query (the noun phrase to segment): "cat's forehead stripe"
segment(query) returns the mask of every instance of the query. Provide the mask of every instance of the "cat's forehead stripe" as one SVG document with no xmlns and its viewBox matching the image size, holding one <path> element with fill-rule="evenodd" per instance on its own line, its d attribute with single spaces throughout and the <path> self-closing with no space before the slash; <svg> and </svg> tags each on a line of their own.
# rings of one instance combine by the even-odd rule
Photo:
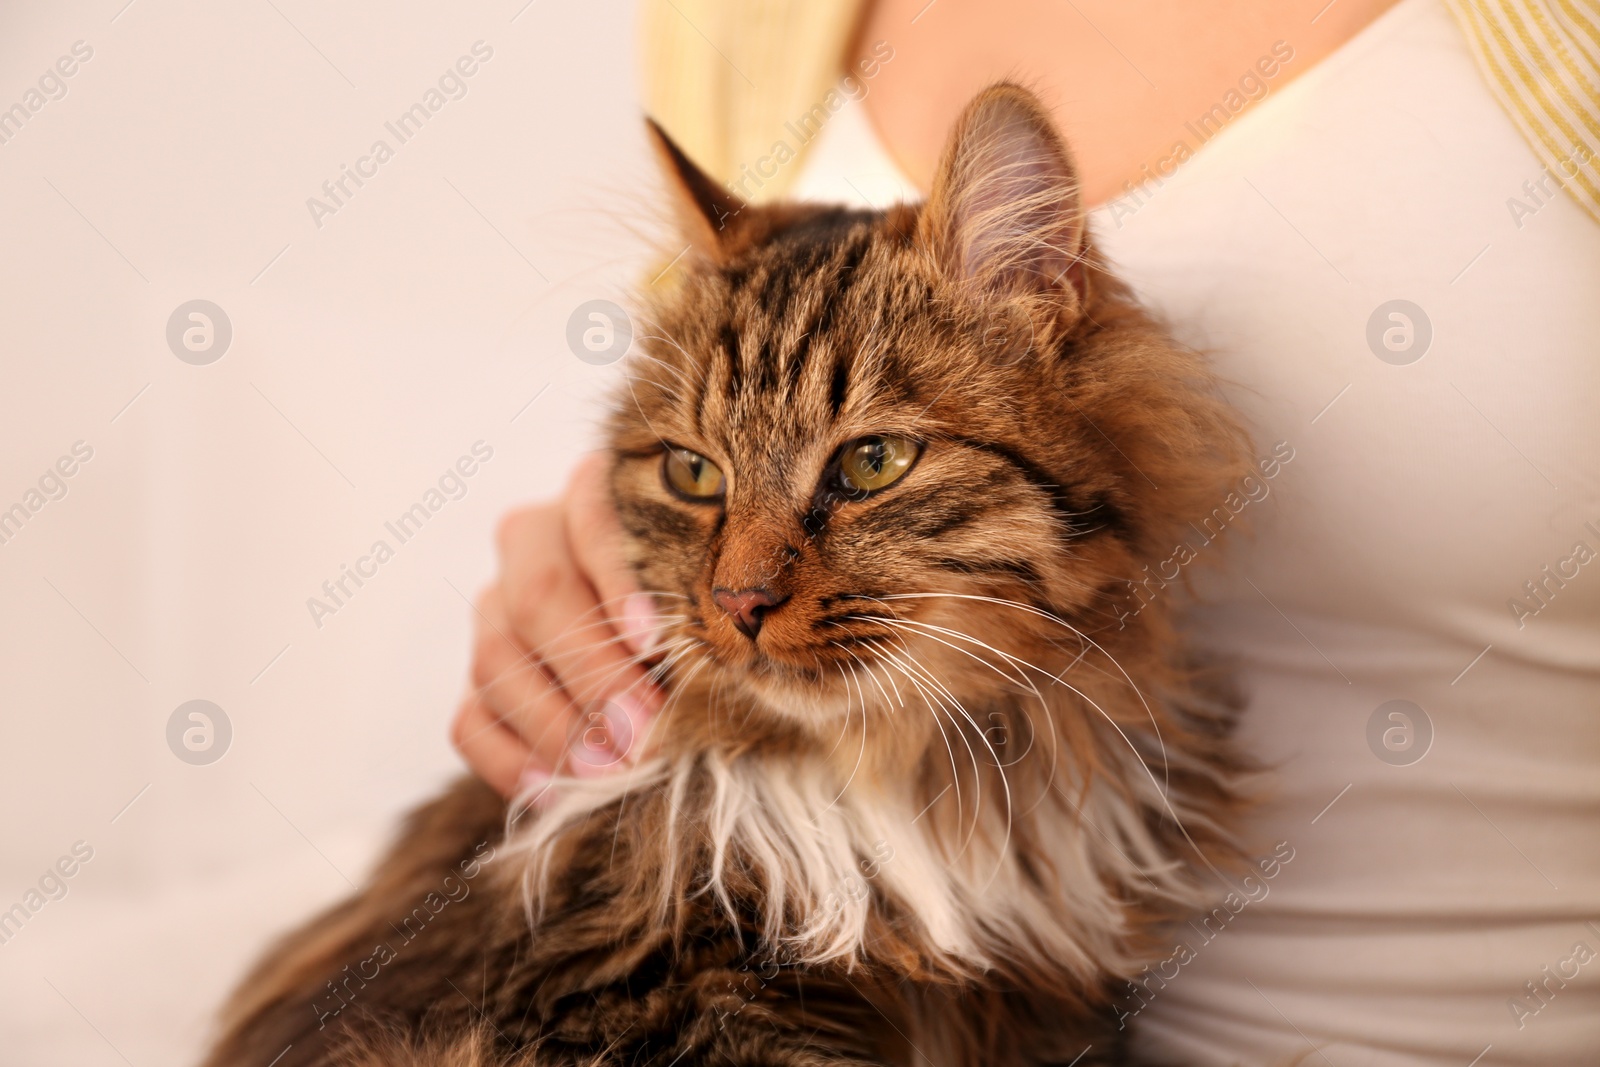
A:
<svg viewBox="0 0 1600 1067">
<path fill-rule="evenodd" d="M 737 401 L 745 391 L 794 399 L 800 391 L 813 352 L 821 344 L 833 350 L 834 358 L 818 382 L 836 381 L 829 394 L 838 398 L 837 376 L 849 376 L 848 344 L 829 343 L 841 307 L 845 305 L 875 238 L 870 223 L 861 217 L 827 220 L 774 242 L 761 262 L 737 266 L 725 272 L 736 323 L 724 327 L 719 354 L 727 366 L 723 382 L 728 399 Z"/>
<path fill-rule="evenodd" d="M 823 293 L 815 316 L 786 357 L 787 380 L 791 390 L 797 387 L 806 366 L 813 338 L 819 337 L 830 331 L 835 313 L 849 292 L 870 244 L 870 235 L 864 234 L 845 246 L 829 267 L 832 276 L 821 281 L 823 285 L 831 285 L 831 291 Z M 835 374 L 839 365 L 836 361 Z"/>
</svg>

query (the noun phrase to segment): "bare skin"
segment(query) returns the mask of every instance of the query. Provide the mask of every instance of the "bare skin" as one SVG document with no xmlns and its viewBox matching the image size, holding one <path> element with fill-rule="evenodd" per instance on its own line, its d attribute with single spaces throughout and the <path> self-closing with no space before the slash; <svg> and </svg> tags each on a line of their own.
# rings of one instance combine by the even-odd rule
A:
<svg viewBox="0 0 1600 1067">
<path fill-rule="evenodd" d="M 1043 96 L 1074 148 L 1088 204 L 1108 201 L 1171 155 L 1177 141 L 1199 149 L 1202 141 L 1185 127 L 1218 103 L 1252 70 L 1275 92 L 1347 41 L 1398 0 L 996 0 L 877 0 L 866 15 L 857 46 L 863 57 L 880 39 L 895 48 L 894 60 L 882 66 L 865 101 L 868 115 L 888 149 L 907 175 L 926 192 L 947 132 L 962 106 L 984 86 L 1005 78 L 1025 81 Z M 472 769 L 503 795 L 540 787 L 557 768 L 576 774 L 601 774 L 632 756 L 629 742 L 659 708 L 663 697 L 644 677 L 652 624 L 620 552 L 620 535 L 604 489 L 603 461 L 596 455 L 579 464 L 560 499 L 510 512 L 498 528 L 501 574 L 480 594 L 471 683 L 452 724 L 452 741 Z M 599 731 L 600 744 L 615 744 L 617 759 L 568 760 L 570 741 L 593 723 L 597 707 L 632 724 Z M 1281 40 L 1294 52 L 1266 78 L 1258 64 Z"/>
<path fill-rule="evenodd" d="M 1265 83 L 1271 92 L 1306 72 L 1398 1 L 1392 0 L 1066 0 L 905 0 L 877 0 L 865 19 L 856 48 L 863 58 L 880 39 L 896 50 L 875 79 L 864 105 L 879 136 L 907 176 L 926 192 L 949 126 L 965 102 L 986 85 L 1004 79 L 1023 80 L 1045 100 L 1076 153 L 1086 202 L 1097 205 L 1125 191 L 1125 182 L 1139 182 L 1143 165 L 1155 166 L 1180 140 L 1198 148 L 1201 141 L 1184 127 L 1223 99 L 1282 40 L 1294 53 Z"/>
<path fill-rule="evenodd" d="M 640 735 L 645 720 L 660 706 L 662 695 L 646 679 L 636 653 L 648 647 L 650 626 L 637 586 L 620 552 L 621 532 L 607 495 L 604 457 L 596 453 L 577 464 L 562 498 L 507 513 L 497 528 L 501 573 L 478 597 L 471 683 L 452 724 L 451 740 L 474 771 L 503 795 L 541 785 L 558 766 L 576 773 L 603 773 L 618 763 L 610 760 L 565 761 L 571 739 L 588 728 L 590 711 L 599 707 L 620 708 L 636 723 L 632 728 L 608 729 L 601 741 L 618 741 L 618 761 L 629 756 L 628 738 Z"/>
</svg>

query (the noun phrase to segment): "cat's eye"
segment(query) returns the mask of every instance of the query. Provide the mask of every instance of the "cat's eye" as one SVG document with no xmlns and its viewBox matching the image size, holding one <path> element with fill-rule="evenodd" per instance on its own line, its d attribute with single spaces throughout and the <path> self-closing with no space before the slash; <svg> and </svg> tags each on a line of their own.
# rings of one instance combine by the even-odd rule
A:
<svg viewBox="0 0 1600 1067">
<path fill-rule="evenodd" d="M 722 497 L 725 486 L 725 479 L 722 471 L 711 461 L 692 451 L 676 447 L 668 447 L 663 462 L 664 477 L 669 487 L 681 496 L 696 500 L 708 500 Z"/>
<path fill-rule="evenodd" d="M 869 493 L 889 486 L 901 478 L 910 468 L 921 451 L 919 444 L 906 437 L 885 435 L 873 435 L 856 440 L 845 446 L 839 462 L 839 477 L 844 489 L 855 494 Z"/>
</svg>

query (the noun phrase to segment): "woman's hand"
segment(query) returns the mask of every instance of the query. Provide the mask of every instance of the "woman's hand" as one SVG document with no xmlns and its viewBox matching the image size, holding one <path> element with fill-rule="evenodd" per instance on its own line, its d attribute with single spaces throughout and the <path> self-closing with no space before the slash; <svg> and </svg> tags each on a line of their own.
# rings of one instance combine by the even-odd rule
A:
<svg viewBox="0 0 1600 1067">
<path fill-rule="evenodd" d="M 605 456 L 596 453 L 579 463 L 561 499 L 507 513 L 497 531 L 501 573 L 479 596 L 471 689 L 452 722 L 452 741 L 471 768 L 500 793 L 508 796 L 540 789 L 558 768 L 579 776 L 602 774 L 628 761 L 663 696 L 646 677 L 642 660 L 657 636 L 652 599 L 639 589 L 622 555 L 622 532 L 607 492 Z"/>
</svg>

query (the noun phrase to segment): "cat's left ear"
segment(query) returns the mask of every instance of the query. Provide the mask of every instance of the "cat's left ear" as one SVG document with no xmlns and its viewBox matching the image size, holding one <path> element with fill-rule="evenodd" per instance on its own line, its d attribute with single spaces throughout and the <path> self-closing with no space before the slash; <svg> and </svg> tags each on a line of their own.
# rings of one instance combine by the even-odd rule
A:
<svg viewBox="0 0 1600 1067">
<path fill-rule="evenodd" d="M 696 165 L 653 119 L 646 119 L 649 136 L 657 155 L 681 233 L 690 246 L 714 263 L 723 264 L 748 240 L 749 205 L 725 189 Z"/>
<path fill-rule="evenodd" d="M 1030 91 L 1004 82 L 982 91 L 963 111 L 945 147 L 930 196 L 919 223 L 919 235 L 947 273 L 989 298 L 1057 294 L 1082 305 L 1087 276 L 1082 263 L 1085 246 L 1085 221 L 1076 168 L 1047 111 Z"/>
</svg>

